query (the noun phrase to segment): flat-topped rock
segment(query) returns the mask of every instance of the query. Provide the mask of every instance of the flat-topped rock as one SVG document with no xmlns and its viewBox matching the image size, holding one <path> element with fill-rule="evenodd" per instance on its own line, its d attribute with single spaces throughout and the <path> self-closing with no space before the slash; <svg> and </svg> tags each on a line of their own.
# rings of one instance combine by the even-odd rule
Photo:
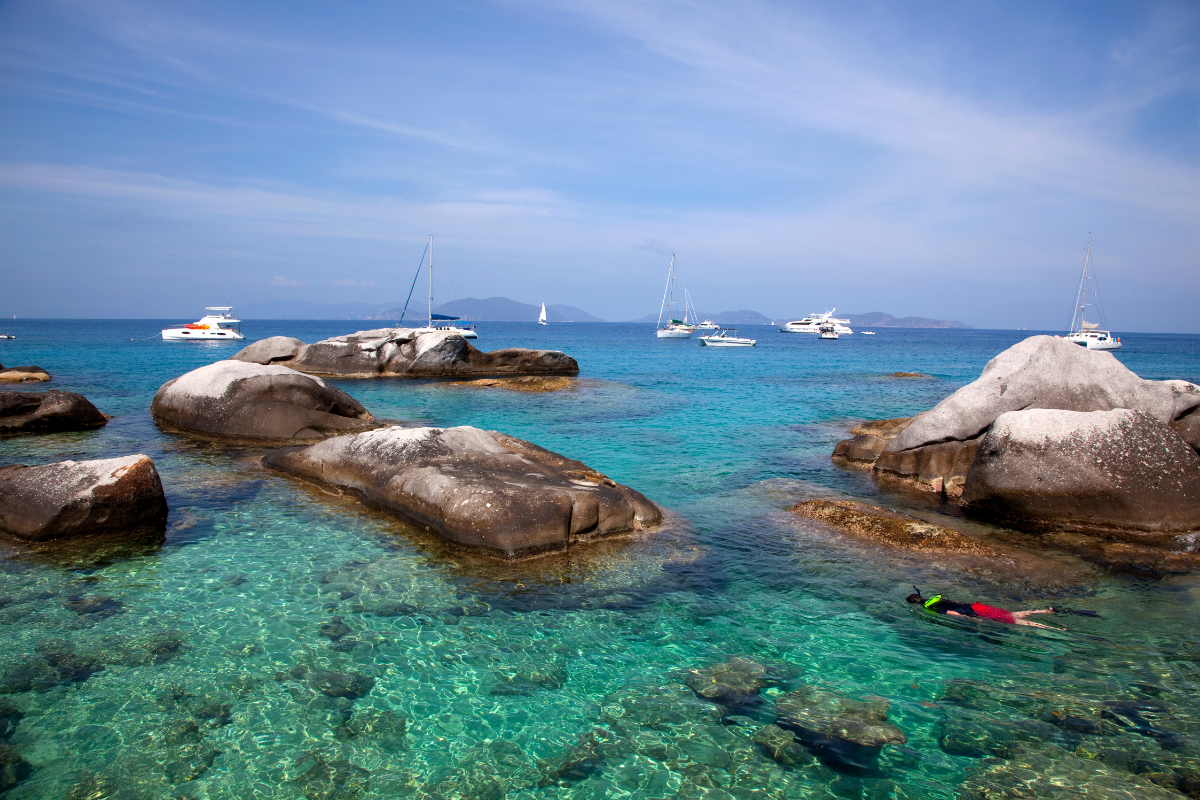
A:
<svg viewBox="0 0 1200 800">
<path fill-rule="evenodd" d="M 0 367 L 0 383 L 45 382 L 51 380 L 49 373 L 39 367 L 33 366 L 22 366 L 3 369 Z"/>
<path fill-rule="evenodd" d="M 853 438 L 838 442 L 831 457 L 835 464 L 843 466 L 866 468 L 872 467 L 889 442 L 911 423 L 912 417 L 872 420 L 860 423 L 849 430 Z"/>
<path fill-rule="evenodd" d="M 794 514 L 818 521 L 865 541 L 895 549 L 922 552 L 1000 556 L 999 552 L 981 541 L 955 530 L 907 515 L 852 501 L 808 500 L 796 504 L 789 510 Z"/>
<path fill-rule="evenodd" d="M 388 377 L 473 377 L 521 375 L 578 375 L 578 362 L 560 351 L 512 348 L 486 352 L 476 349 L 458 331 L 442 330 L 427 332 L 409 328 L 382 328 L 340 336 L 309 344 L 285 337 L 275 337 L 252 344 L 233 356 L 234 360 L 263 364 L 281 364 L 301 372 L 326 377 L 361 378 Z"/>
<path fill-rule="evenodd" d="M 97 533 L 108 533 L 154 525 L 165 525 L 168 510 L 160 478 L 151 459 L 143 454 L 118 458 L 87 461 L 68 461 L 38 466 L 13 465 L 0 468 L 0 532 L 23 539 L 36 541 L 77 537 Z"/>
<path fill-rule="evenodd" d="M 967 477 L 961 502 L 968 511 L 992 518 L 1060 529 L 1144 531 L 1150 533 L 1200 531 L 1200 457 L 1168 426 L 1143 412 L 1126 409 L 1085 412 L 1039 409 L 1002 413 L 984 437 Z"/>
<path fill-rule="evenodd" d="M 84 397 L 75 393 L 52 390 L 44 393 L 0 392 L 0 433 L 44 433 L 94 429 L 104 426 L 109 419 Z"/>
<path fill-rule="evenodd" d="M 300 373 L 285 366 L 254 364 L 229 360 L 207 365 L 163 384 L 156 394 L 151 406 L 152 415 L 159 424 L 173 431 L 213 438 L 285 443 L 318 441 L 329 436 L 363 431 L 380 426 L 364 407 L 346 393 L 313 376 Z"/>
<path fill-rule="evenodd" d="M 458 547 L 510 558 L 563 549 L 581 541 L 645 529 L 662 522 L 661 510 L 640 493 L 616 483 L 583 464 L 514 437 L 470 427 L 442 428 L 389 428 L 334 438 L 311 446 L 282 448 L 264 458 L 265 464 L 310 481 L 350 493 L 365 502 L 433 531 Z"/>
</svg>

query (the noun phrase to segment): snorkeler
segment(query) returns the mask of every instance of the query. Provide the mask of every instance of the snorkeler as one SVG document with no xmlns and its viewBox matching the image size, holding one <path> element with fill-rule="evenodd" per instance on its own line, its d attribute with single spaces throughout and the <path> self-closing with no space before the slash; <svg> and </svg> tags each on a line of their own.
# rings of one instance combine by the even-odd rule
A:
<svg viewBox="0 0 1200 800">
<path fill-rule="evenodd" d="M 977 602 L 969 604 L 955 601 L 936 595 L 927 600 L 923 598 L 919 589 L 914 585 L 915 593 L 908 595 L 905 600 L 911 604 L 922 604 L 927 611 L 957 616 L 982 618 L 1004 623 L 1056 630 L 1061 629 L 1026 619 L 1030 616 L 1041 614 L 1072 613 L 1089 616 L 1098 616 L 1094 612 L 1059 609 L 1052 607 L 1014 612 Z"/>
</svg>

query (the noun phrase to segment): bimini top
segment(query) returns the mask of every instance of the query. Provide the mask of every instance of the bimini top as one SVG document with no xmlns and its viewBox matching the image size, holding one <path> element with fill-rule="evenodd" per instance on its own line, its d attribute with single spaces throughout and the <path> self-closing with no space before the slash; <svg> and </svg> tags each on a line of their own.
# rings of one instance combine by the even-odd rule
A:
<svg viewBox="0 0 1200 800">
<path fill-rule="evenodd" d="M 205 307 L 205 311 L 212 312 L 232 312 L 233 307 Z"/>
</svg>

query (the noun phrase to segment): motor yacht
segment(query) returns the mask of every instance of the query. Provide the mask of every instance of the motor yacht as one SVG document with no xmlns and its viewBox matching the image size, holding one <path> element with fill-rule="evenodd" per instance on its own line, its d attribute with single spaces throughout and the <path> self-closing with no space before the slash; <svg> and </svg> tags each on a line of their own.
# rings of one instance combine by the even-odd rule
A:
<svg viewBox="0 0 1200 800">
<path fill-rule="evenodd" d="M 245 338 L 240 330 L 240 320 L 233 316 L 233 307 L 205 307 L 206 315 L 196 322 L 180 326 L 163 329 L 161 333 L 163 340 L 179 341 L 194 340 L 241 340 Z"/>
<path fill-rule="evenodd" d="M 705 319 L 703 322 L 699 323 L 696 327 L 697 330 L 717 330 L 721 329 L 719 324 L 709 319 Z"/>
<path fill-rule="evenodd" d="M 717 334 L 699 337 L 700 344 L 704 346 L 723 347 L 743 347 L 756 346 L 756 340 L 752 339 L 733 336 L 728 334 L 737 333 L 737 329 L 729 329 L 721 328 Z"/>
<path fill-rule="evenodd" d="M 819 335 L 821 339 L 835 340 L 839 338 L 839 334 L 836 325 L 830 321 L 826 321 L 819 326 Z"/>
<path fill-rule="evenodd" d="M 823 314 L 813 313 L 800 320 L 791 321 L 784 324 L 779 328 L 781 332 L 796 333 L 808 333 L 819 334 L 821 325 L 826 322 L 834 324 L 837 334 L 848 335 L 854 333 L 849 326 L 849 320 L 833 318 L 836 309 L 831 309 Z"/>
</svg>

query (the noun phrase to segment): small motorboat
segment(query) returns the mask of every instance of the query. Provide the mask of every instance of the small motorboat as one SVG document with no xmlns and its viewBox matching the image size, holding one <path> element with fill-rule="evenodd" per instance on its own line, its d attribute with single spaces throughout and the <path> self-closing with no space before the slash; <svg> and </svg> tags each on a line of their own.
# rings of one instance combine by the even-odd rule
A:
<svg viewBox="0 0 1200 800">
<path fill-rule="evenodd" d="M 749 347 L 756 346 L 756 340 L 752 339 L 733 336 L 728 334 L 737 333 L 737 329 L 727 329 L 721 328 L 717 334 L 698 337 L 700 344 L 704 346 L 723 347 Z"/>
<path fill-rule="evenodd" d="M 233 307 L 205 307 L 206 315 L 195 323 L 164 329 L 161 332 L 163 340 L 177 341 L 198 340 L 241 340 L 245 338 L 240 331 L 240 320 L 233 316 Z"/>
<path fill-rule="evenodd" d="M 837 326 L 828 320 L 819 326 L 819 333 L 820 339 L 824 339 L 835 340 L 839 338 L 839 332 Z"/>
<path fill-rule="evenodd" d="M 0 339 L 9 339 L 7 340 L 16 339 L 15 335 L 9 334 L 0 334 Z"/>
<path fill-rule="evenodd" d="M 709 319 L 705 319 L 704 321 L 696 326 L 696 330 L 719 330 L 721 325 Z"/>
<path fill-rule="evenodd" d="M 874 331 L 862 331 L 860 332 L 864 335 L 876 335 Z"/>
</svg>

